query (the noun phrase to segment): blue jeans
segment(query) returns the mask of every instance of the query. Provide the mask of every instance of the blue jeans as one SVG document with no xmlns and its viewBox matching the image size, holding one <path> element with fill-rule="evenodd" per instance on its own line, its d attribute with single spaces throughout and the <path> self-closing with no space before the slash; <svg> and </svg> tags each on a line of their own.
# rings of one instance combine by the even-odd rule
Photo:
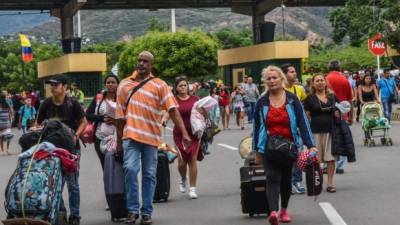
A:
<svg viewBox="0 0 400 225">
<path fill-rule="evenodd" d="M 248 117 L 248 122 L 252 122 L 254 117 L 255 106 L 255 102 L 248 102 L 248 111 L 247 115 Z"/>
<path fill-rule="evenodd" d="M 70 215 L 74 216 L 79 217 L 80 213 L 80 197 L 79 176 L 79 169 L 78 172 L 69 175 L 64 177 L 63 184 L 63 188 L 65 183 L 67 183 L 67 184 L 69 199 Z M 65 207 L 63 198 L 61 198 L 60 207 L 60 211 L 66 212 L 66 208 Z"/>
<path fill-rule="evenodd" d="M 340 156 L 340 157 L 337 163 L 337 169 L 344 169 L 344 165 L 347 159 L 347 157 L 345 156 Z"/>
<path fill-rule="evenodd" d="M 129 139 L 123 141 L 123 149 L 124 153 L 123 160 L 123 165 L 125 176 L 125 181 L 127 200 L 127 208 L 130 213 L 139 214 L 139 208 L 142 215 L 147 215 L 151 216 L 153 211 L 153 200 L 156 184 L 157 158 L 157 149 L 158 148 Z M 141 168 L 142 170 L 142 206 L 140 209 L 138 174 Z"/>
<path fill-rule="evenodd" d="M 294 163 L 293 167 L 292 178 L 292 184 L 294 184 L 298 182 L 302 182 L 303 180 L 302 171 L 298 168 L 297 163 Z"/>
<path fill-rule="evenodd" d="M 390 122 L 392 110 L 392 104 L 389 99 L 382 98 L 381 100 L 383 105 L 384 115 L 389 121 Z"/>
</svg>

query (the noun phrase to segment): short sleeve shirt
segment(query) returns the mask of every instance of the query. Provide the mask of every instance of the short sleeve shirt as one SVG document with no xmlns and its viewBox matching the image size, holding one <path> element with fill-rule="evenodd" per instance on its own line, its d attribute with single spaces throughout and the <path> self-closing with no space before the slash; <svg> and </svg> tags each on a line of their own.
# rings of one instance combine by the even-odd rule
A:
<svg viewBox="0 0 400 225">
<path fill-rule="evenodd" d="M 352 89 L 350 84 L 347 78 L 339 72 L 337 71 L 331 71 L 327 76 L 326 78 L 328 83 L 328 87 L 332 90 L 340 102 L 344 101 L 348 101 L 351 102 L 353 98 L 352 93 Z"/>
<path fill-rule="evenodd" d="M 255 102 L 257 101 L 258 93 L 258 89 L 256 84 L 252 83 L 253 84 L 244 84 L 244 86 L 243 87 L 246 93 L 247 100 L 250 102 Z"/>
<path fill-rule="evenodd" d="M 298 85 L 294 85 L 290 88 L 284 88 L 288 91 L 296 95 L 301 102 L 302 102 L 306 99 L 307 95 L 304 88 L 302 86 Z"/>
<path fill-rule="evenodd" d="M 162 130 L 159 122 L 161 119 L 163 109 L 168 111 L 173 108 L 177 108 L 178 104 L 169 87 L 166 82 L 158 78 L 155 78 L 149 81 L 136 92 L 132 96 L 129 100 L 127 108 L 125 106 L 131 90 L 141 82 L 134 81 L 137 74 L 136 70 L 133 75 L 121 81 L 118 87 L 117 94 L 117 98 L 116 119 L 125 119 L 126 123 L 123 134 L 123 139 L 131 139 L 141 143 L 153 146 L 159 146 L 162 142 Z"/>
<path fill-rule="evenodd" d="M 378 81 L 378 85 L 381 93 L 381 98 L 384 99 L 389 99 L 392 94 L 393 96 L 395 92 L 395 88 L 396 84 L 394 80 L 395 79 L 389 79 L 383 78 Z"/>
</svg>

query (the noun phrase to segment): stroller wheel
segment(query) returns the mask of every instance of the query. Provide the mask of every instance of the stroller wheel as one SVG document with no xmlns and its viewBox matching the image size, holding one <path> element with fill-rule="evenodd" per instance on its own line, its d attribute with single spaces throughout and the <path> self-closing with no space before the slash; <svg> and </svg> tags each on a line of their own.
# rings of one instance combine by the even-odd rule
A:
<svg viewBox="0 0 400 225">
<path fill-rule="evenodd" d="M 375 141 L 373 140 L 371 140 L 371 147 L 375 147 Z"/>
<path fill-rule="evenodd" d="M 368 139 L 364 139 L 364 146 L 368 146 L 369 144 Z"/>
<path fill-rule="evenodd" d="M 381 138 L 381 144 L 384 145 L 388 144 L 388 140 L 387 142 L 386 138 Z"/>
<path fill-rule="evenodd" d="M 393 142 L 391 138 L 389 138 L 388 137 L 387 142 L 388 147 L 389 145 L 392 146 L 393 144 Z"/>
</svg>

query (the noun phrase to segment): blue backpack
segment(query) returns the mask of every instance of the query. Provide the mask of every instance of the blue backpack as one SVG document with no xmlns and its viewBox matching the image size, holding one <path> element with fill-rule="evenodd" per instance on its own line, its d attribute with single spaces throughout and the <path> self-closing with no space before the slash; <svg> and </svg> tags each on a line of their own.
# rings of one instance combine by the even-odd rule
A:
<svg viewBox="0 0 400 225">
<path fill-rule="evenodd" d="M 44 220 L 49 222 L 54 225 L 56 224 L 57 214 L 62 194 L 62 171 L 61 162 L 58 157 L 51 157 L 41 160 L 36 160 L 29 158 L 20 159 L 17 167 L 10 179 L 6 189 L 5 204 L 5 209 L 8 215 L 8 218 L 31 218 Z M 29 170 L 27 178 L 25 177 Z"/>
</svg>

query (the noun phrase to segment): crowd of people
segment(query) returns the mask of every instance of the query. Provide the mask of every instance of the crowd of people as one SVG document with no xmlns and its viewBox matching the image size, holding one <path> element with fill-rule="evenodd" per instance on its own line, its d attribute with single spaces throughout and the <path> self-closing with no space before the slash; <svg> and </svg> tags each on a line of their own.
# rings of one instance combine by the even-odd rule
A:
<svg viewBox="0 0 400 225">
<path fill-rule="evenodd" d="M 162 127 L 171 119 L 174 125 L 173 134 L 174 144 L 182 156 L 178 158 L 179 184 L 179 192 L 187 193 L 192 200 L 198 198 L 197 181 L 197 163 L 205 157 L 201 148 L 203 140 L 193 133 L 191 115 L 194 109 L 218 126 L 221 122 L 222 130 L 230 130 L 230 115 L 234 115 L 239 129 L 245 129 L 245 117 L 248 124 L 253 124 L 253 150 L 257 152 L 255 162 L 264 165 L 267 179 L 266 193 L 270 210 L 268 220 L 273 225 L 278 224 L 278 220 L 290 222 L 291 218 L 287 209 L 291 194 L 300 194 L 305 193 L 302 171 L 293 163 L 286 165 L 277 164 L 274 159 L 267 156 L 267 144 L 270 139 L 278 136 L 293 144 L 298 152 L 306 150 L 317 153 L 320 164 L 325 164 L 328 177 L 326 192 L 331 193 L 337 192 L 333 181 L 334 173 L 343 173 L 346 159 L 350 162 L 355 160 L 340 155 L 338 143 L 345 143 L 345 148 L 354 150 L 351 135 L 343 137 L 336 135 L 336 129 L 342 129 L 343 123 L 348 126 L 352 124 L 354 115 L 359 122 L 359 111 L 363 104 L 373 101 L 383 104 L 385 115 L 390 121 L 393 101 L 399 92 L 395 80 L 389 77 L 389 71 L 385 70 L 382 78 L 376 82 L 373 75 L 368 71 L 351 74 L 347 71 L 342 72 L 339 61 L 334 60 L 329 63 L 329 74 L 315 74 L 303 87 L 298 81 L 296 67 L 288 63 L 280 67 L 269 66 L 262 71 L 261 85 L 254 84 L 252 76 L 245 76 L 242 83 L 230 89 L 221 80 L 191 83 L 186 76 L 177 76 L 172 87 L 152 73 L 154 57 L 150 52 L 144 51 L 138 55 L 137 66 L 132 75 L 120 81 L 115 75 L 107 75 L 104 80 L 104 90 L 95 96 L 88 107 L 84 110 L 84 94 L 75 83 L 69 92 L 67 79 L 60 74 L 45 82 L 51 86 L 51 97 L 47 98 L 40 104 L 40 93 L 36 91 L 12 95 L 4 91 L 0 96 L 0 144 L 2 153 L 9 154 L 9 144 L 13 135 L 11 129 L 13 123 L 25 133 L 32 127 L 40 127 L 46 119 L 58 119 L 73 130 L 76 146 L 73 154 L 80 155 L 79 139 L 85 131 L 88 122 L 94 125 L 94 146 L 103 170 L 105 153 L 112 148 L 116 155 L 122 158 L 125 180 L 128 215 L 125 223 L 134 224 L 141 216 L 141 224 L 152 224 L 153 200 L 156 184 L 157 154 L 159 147 L 163 144 Z M 73 225 L 80 225 L 80 193 L 79 172 L 65 177 L 69 195 L 70 215 L 67 223 Z M 218 105 L 210 110 L 196 105 L 197 100 L 210 95 Z M 342 113 L 336 105 L 346 102 L 349 113 Z M 67 215 L 63 202 L 60 207 L 60 212 Z M 138 181 L 138 175 L 141 170 L 142 180 Z M 139 187 L 140 182 L 142 186 L 141 199 Z M 353 113 L 353 107 L 357 107 L 357 113 Z M 340 137 L 347 141 L 335 141 Z M 279 211 L 279 196 L 282 204 Z M 6 143 L 5 150 L 2 143 Z"/>
</svg>

